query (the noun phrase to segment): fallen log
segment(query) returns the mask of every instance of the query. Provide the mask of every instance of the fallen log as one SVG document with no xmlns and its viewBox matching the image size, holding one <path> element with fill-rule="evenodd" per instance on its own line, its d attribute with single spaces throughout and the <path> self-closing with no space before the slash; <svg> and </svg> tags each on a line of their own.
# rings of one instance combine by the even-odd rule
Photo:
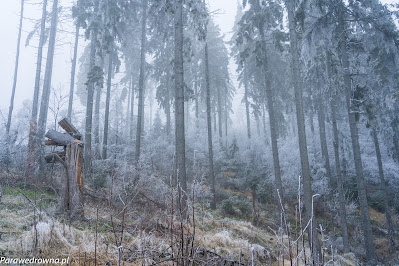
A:
<svg viewBox="0 0 399 266">
<path fill-rule="evenodd" d="M 71 136 L 67 134 L 61 133 L 54 130 L 49 130 L 46 134 L 45 136 L 50 139 L 61 145 L 65 145 L 65 146 L 69 144 L 76 143 L 80 145 L 83 145 L 83 142 L 79 140 L 78 140 Z"/>
<path fill-rule="evenodd" d="M 63 145 L 58 143 L 53 140 L 49 139 L 45 141 L 45 145 L 48 146 L 65 146 Z"/>
<path fill-rule="evenodd" d="M 80 135 L 79 131 L 65 118 L 58 122 L 58 124 L 66 131 L 66 132 L 72 136 L 76 135 Z"/>
</svg>

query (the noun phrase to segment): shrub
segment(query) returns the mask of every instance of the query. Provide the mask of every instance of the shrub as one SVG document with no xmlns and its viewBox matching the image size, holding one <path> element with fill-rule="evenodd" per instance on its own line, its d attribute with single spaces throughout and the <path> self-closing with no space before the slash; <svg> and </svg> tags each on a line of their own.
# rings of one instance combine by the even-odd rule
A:
<svg viewBox="0 0 399 266">
<path fill-rule="evenodd" d="M 223 213 L 227 215 L 236 216 L 247 216 L 251 214 L 252 212 L 252 208 L 251 204 L 244 196 L 240 195 L 241 196 L 232 196 L 227 199 L 222 201 L 220 205 L 221 211 Z"/>
<path fill-rule="evenodd" d="M 106 185 L 107 180 L 107 176 L 106 172 L 98 172 L 94 174 L 92 179 L 90 183 L 90 184 L 92 188 L 97 189 L 104 188 Z"/>
<path fill-rule="evenodd" d="M 264 204 L 273 201 L 273 186 L 271 183 L 267 182 L 261 182 L 257 188 L 256 192 L 257 194 L 257 198 L 259 201 L 260 202 Z"/>
</svg>

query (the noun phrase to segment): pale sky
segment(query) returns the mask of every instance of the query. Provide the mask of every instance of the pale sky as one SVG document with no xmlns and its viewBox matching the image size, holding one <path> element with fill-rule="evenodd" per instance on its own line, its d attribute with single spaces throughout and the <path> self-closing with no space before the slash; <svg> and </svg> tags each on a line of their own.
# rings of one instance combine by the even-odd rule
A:
<svg viewBox="0 0 399 266">
<path fill-rule="evenodd" d="M 3 1 L 0 11 L 0 32 L 4 39 L 0 43 L 1 59 L 0 68 L 0 124 L 3 124 L 8 114 L 8 109 L 10 101 L 13 80 L 16 50 L 17 37 L 19 24 L 20 4 L 20 0 L 9 0 Z M 38 38 L 33 39 L 28 47 L 25 46 L 25 41 L 28 34 L 33 28 L 32 19 L 36 20 L 40 18 L 41 14 L 41 0 L 25 0 L 25 5 L 23 27 L 20 55 L 18 76 L 14 106 L 14 116 L 22 106 L 23 101 L 28 99 L 31 100 L 33 96 L 34 80 L 36 65 L 36 58 Z M 72 52 L 73 34 L 57 33 L 58 44 L 63 43 L 56 48 L 54 60 L 54 68 L 52 82 L 53 87 L 63 86 L 66 93 L 69 89 L 69 84 Z M 236 12 L 236 0 L 209 0 L 210 11 L 219 10 L 218 14 L 215 16 L 215 20 L 223 32 L 228 36 L 233 26 Z M 72 31 L 71 22 L 62 22 L 63 30 Z M 68 0 L 59 0 L 61 6 L 69 6 L 73 1 Z M 47 52 L 47 46 L 43 51 L 44 57 Z M 48 6 L 48 12 L 51 8 L 50 0 Z M 43 58 L 43 66 L 45 66 L 45 58 Z M 68 14 L 69 10 L 64 12 Z"/>
</svg>

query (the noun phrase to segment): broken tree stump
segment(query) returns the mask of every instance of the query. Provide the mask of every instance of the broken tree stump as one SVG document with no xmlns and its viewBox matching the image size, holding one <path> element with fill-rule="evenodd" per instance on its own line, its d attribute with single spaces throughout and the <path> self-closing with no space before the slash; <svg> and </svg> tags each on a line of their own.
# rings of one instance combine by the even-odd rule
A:
<svg viewBox="0 0 399 266">
<path fill-rule="evenodd" d="M 82 173 L 83 155 L 83 150 L 81 146 L 76 143 L 72 143 L 66 146 L 65 164 L 67 179 L 68 186 L 66 191 L 67 196 L 64 200 L 64 204 L 67 204 L 70 215 L 71 220 L 81 219 L 84 217 L 83 206 L 83 177 Z"/>
<path fill-rule="evenodd" d="M 65 182 L 61 182 L 62 186 L 59 201 L 59 208 L 63 213 L 67 213 L 71 221 L 72 220 L 80 220 L 84 219 L 83 202 L 84 204 L 83 193 L 83 176 L 82 172 L 83 158 L 83 142 L 80 140 L 81 136 L 80 132 L 65 118 L 58 123 L 67 133 L 63 133 L 53 130 L 49 130 L 45 136 L 49 138 L 44 144 L 54 146 L 62 146 L 65 148 L 61 151 L 55 151 L 45 156 L 46 163 L 52 163 L 59 162 L 64 166 L 65 174 Z"/>
</svg>

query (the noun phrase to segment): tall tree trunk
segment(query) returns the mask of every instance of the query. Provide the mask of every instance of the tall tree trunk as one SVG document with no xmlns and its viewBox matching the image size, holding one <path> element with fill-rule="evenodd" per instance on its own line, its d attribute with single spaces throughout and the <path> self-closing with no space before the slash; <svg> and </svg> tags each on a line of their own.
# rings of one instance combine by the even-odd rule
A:
<svg viewBox="0 0 399 266">
<path fill-rule="evenodd" d="M 77 56 L 79 39 L 79 31 L 80 27 L 78 21 L 76 23 L 75 35 L 74 52 L 72 61 L 72 65 L 70 82 L 70 86 L 69 99 L 67 117 L 70 122 L 71 122 L 72 116 L 72 110 L 74 94 L 75 76 L 77 60 Z"/>
<path fill-rule="evenodd" d="M 399 147 L 398 134 L 394 133 L 393 140 L 396 157 L 396 160 L 399 161 Z"/>
<path fill-rule="evenodd" d="M 94 110 L 94 134 L 95 154 L 95 158 L 96 156 L 97 160 L 100 155 L 99 148 L 100 140 L 100 136 L 99 132 L 100 130 L 100 106 L 102 89 L 101 86 L 96 86 L 96 96 Z"/>
<path fill-rule="evenodd" d="M 313 201 L 313 194 L 311 184 L 311 176 L 310 172 L 308 154 L 304 117 L 303 106 L 302 89 L 300 85 L 301 81 L 301 78 L 299 70 L 299 61 L 297 41 L 296 24 L 294 16 L 294 0 L 287 0 L 285 1 L 288 14 L 290 45 L 292 59 L 291 64 L 293 80 L 295 99 L 299 146 L 301 163 L 302 181 L 304 190 L 305 220 L 306 225 L 311 219 L 311 225 L 308 231 L 309 241 L 311 244 L 311 251 L 317 265 L 321 260 L 321 253 L 317 230 L 316 229 L 318 225 L 314 224 L 314 219 L 312 211 Z"/>
<path fill-rule="evenodd" d="M 262 117 L 263 127 L 265 142 L 266 145 L 269 145 L 267 134 L 266 121 L 265 117 L 266 113 L 265 108 L 265 104 L 262 104 Z"/>
<path fill-rule="evenodd" d="M 133 76 L 131 72 L 130 76 L 131 92 L 131 98 L 130 105 L 131 103 L 130 112 L 130 140 L 133 140 L 134 126 L 134 98 L 135 100 L 134 93 Z"/>
<path fill-rule="evenodd" d="M 275 189 L 279 191 L 279 193 L 275 192 L 276 201 L 280 215 L 282 212 L 282 207 L 279 201 L 284 202 L 283 197 L 284 193 L 282 185 L 278 146 L 278 135 L 275 115 L 274 98 L 274 92 L 271 83 L 271 74 L 269 64 L 266 42 L 264 34 L 264 21 L 260 22 L 260 23 L 258 28 L 262 42 L 263 58 L 263 69 L 265 89 L 268 109 L 269 118 L 271 135 L 272 149 L 274 171 L 275 181 Z M 259 132 L 259 121 L 257 121 L 258 129 Z M 281 198 L 278 197 L 279 194 Z"/>
<path fill-rule="evenodd" d="M 350 251 L 349 241 L 348 234 L 347 217 L 345 203 L 345 195 L 343 187 L 343 181 L 340 164 L 339 147 L 339 139 L 337 122 L 336 115 L 337 98 L 334 94 L 331 99 L 330 105 L 331 109 L 331 116 L 333 132 L 333 141 L 335 160 L 335 166 L 337 179 L 337 183 L 339 206 L 339 211 L 341 223 L 343 242 L 344 248 L 344 252 L 347 253 Z M 332 89 L 331 82 L 331 55 L 327 50 L 326 54 L 327 62 L 327 67 L 328 81 L 330 93 Z"/>
<path fill-rule="evenodd" d="M 25 175 L 26 179 L 32 180 L 35 172 L 35 150 L 37 139 L 36 137 L 38 108 L 38 102 L 40 87 L 41 68 L 43 55 L 42 57 L 43 48 L 45 40 L 45 26 L 46 16 L 47 0 L 43 0 L 40 34 L 38 49 L 36 66 L 36 70 L 34 90 L 32 110 L 30 125 L 28 144 L 27 165 L 26 164 Z"/>
<path fill-rule="evenodd" d="M 149 122 L 149 130 L 150 132 L 152 131 L 153 115 L 152 117 L 153 101 L 153 88 L 151 87 L 149 87 L 148 95 L 150 107 Z"/>
<path fill-rule="evenodd" d="M 106 103 L 105 109 L 104 130 L 103 136 L 102 157 L 105 160 L 107 157 L 107 152 L 108 146 L 107 148 L 108 140 L 109 120 L 110 100 L 111 84 L 113 68 L 112 57 L 112 51 L 109 55 L 108 65 L 107 82 Z"/>
<path fill-rule="evenodd" d="M 209 181 L 210 179 L 212 197 L 211 206 L 212 209 L 216 209 L 216 201 L 215 184 L 214 169 L 213 158 L 212 133 L 211 108 L 210 97 L 211 99 L 210 90 L 210 85 L 209 68 L 208 49 L 208 45 L 206 39 L 205 40 L 205 68 L 206 90 L 206 94 L 207 120 L 208 142 L 208 148 L 209 170 Z"/>
<path fill-rule="evenodd" d="M 138 115 L 137 124 L 136 139 L 135 162 L 136 166 L 137 166 L 140 158 L 141 146 L 142 133 L 143 129 L 144 115 L 144 88 L 145 68 L 145 64 L 146 42 L 146 31 L 147 9 L 147 0 L 142 0 L 143 8 L 142 24 L 141 41 L 141 55 L 139 83 L 138 102 Z"/>
<path fill-rule="evenodd" d="M 213 117 L 213 122 L 214 120 L 213 126 L 214 124 L 214 131 L 216 135 L 217 133 L 217 124 L 216 113 L 216 109 L 215 105 L 216 104 L 212 105 Z"/>
<path fill-rule="evenodd" d="M 53 66 L 53 62 L 55 46 L 57 26 L 58 16 L 58 0 L 53 0 L 52 14 L 51 21 L 51 25 L 49 41 L 48 50 L 46 61 L 46 65 L 42 95 L 39 115 L 38 140 L 41 141 L 45 138 L 44 137 L 46 126 L 48 111 L 50 91 L 51 91 L 51 83 Z"/>
<path fill-rule="evenodd" d="M 258 137 L 262 136 L 261 135 L 260 126 L 260 118 L 258 113 L 256 116 L 255 114 L 255 118 L 257 133 Z"/>
<path fill-rule="evenodd" d="M 20 49 L 20 44 L 22 28 L 23 17 L 24 7 L 24 0 L 21 0 L 20 18 L 19 25 L 18 36 L 17 43 L 16 62 L 15 60 L 14 76 L 13 83 L 12 92 L 9 109 L 8 118 L 6 128 L 6 134 L 8 137 L 10 131 L 12 114 L 13 113 L 14 101 L 18 72 L 19 59 Z"/>
<path fill-rule="evenodd" d="M 58 0 L 54 0 L 52 9 L 51 26 L 49 40 L 48 51 L 46 61 L 46 66 L 43 87 L 40 109 L 38 124 L 38 142 L 40 146 L 44 141 L 44 137 L 46 128 L 47 120 L 49 105 L 49 101 L 51 89 L 51 83 L 53 67 L 53 62 L 55 46 L 57 28 L 58 14 Z M 38 153 L 39 163 L 39 173 L 40 177 L 44 177 L 44 150 L 40 149 Z"/>
<path fill-rule="evenodd" d="M 170 98 L 169 83 L 170 77 L 169 70 L 167 71 L 166 90 L 166 102 L 165 106 L 166 120 L 166 132 L 168 137 L 170 136 L 171 128 L 171 113 Z"/>
<path fill-rule="evenodd" d="M 280 196 L 283 197 L 284 192 L 283 191 L 279 158 L 278 143 L 278 136 L 276 122 L 275 118 L 274 97 L 273 89 L 271 88 L 271 84 L 270 73 L 267 65 L 265 65 L 265 88 L 267 96 L 267 103 L 269 118 L 270 132 L 272 148 L 273 161 L 275 181 L 275 186 L 279 191 Z M 277 197 L 277 203 L 281 212 L 280 201 Z M 277 192 L 275 195 L 277 196 Z"/>
<path fill-rule="evenodd" d="M 194 85 L 195 101 L 195 107 L 196 127 L 196 132 L 199 133 L 199 102 L 198 97 L 199 99 L 198 86 L 198 81 L 196 80 Z"/>
<path fill-rule="evenodd" d="M 225 144 L 226 146 L 224 147 L 227 147 L 227 145 L 228 139 L 227 141 L 228 133 L 228 118 L 229 114 L 227 101 L 228 95 L 228 90 L 227 86 L 225 86 L 225 90 L 224 105 L 225 122 L 225 140 L 226 144 Z"/>
<path fill-rule="evenodd" d="M 244 67 L 243 71 L 244 81 L 244 97 L 246 113 L 247 131 L 247 135 L 249 139 L 251 138 L 251 134 L 250 117 L 249 107 L 248 94 L 248 88 L 247 71 L 245 67 Z"/>
<path fill-rule="evenodd" d="M 190 111 L 189 113 L 190 107 L 190 102 L 188 99 L 185 104 L 185 132 L 189 132 L 190 116 Z"/>
<path fill-rule="evenodd" d="M 130 109 L 131 93 L 132 87 L 131 80 L 129 77 L 128 93 L 128 97 L 127 95 L 128 101 L 127 105 L 126 118 L 125 124 L 126 126 L 125 132 L 126 136 L 126 139 L 129 139 L 130 120 Z"/>
<path fill-rule="evenodd" d="M 176 170 L 178 181 L 180 185 L 180 192 L 182 196 L 183 216 L 186 217 L 187 213 L 187 186 L 186 173 L 185 150 L 185 142 L 184 119 L 184 84 L 183 51 L 183 0 L 177 0 L 174 20 L 175 32 L 175 48 L 174 52 L 175 56 L 174 64 L 175 76 L 175 124 L 176 146 Z"/>
<path fill-rule="evenodd" d="M 221 140 L 223 136 L 222 129 L 222 114 L 223 116 L 221 93 L 220 88 L 221 87 L 217 86 L 217 92 L 218 110 L 218 123 L 219 137 Z"/>
<path fill-rule="evenodd" d="M 391 216 L 389 205 L 387 185 L 385 180 L 383 168 L 381 155 L 378 137 L 375 127 L 372 127 L 372 134 L 373 140 L 375 147 L 378 166 L 379 170 L 380 184 L 380 188 L 383 196 L 384 204 L 386 219 L 386 224 L 388 232 L 388 235 L 390 246 L 391 253 L 395 249 L 394 234 Z"/>
<path fill-rule="evenodd" d="M 331 189 L 335 187 L 335 181 L 332 176 L 329 157 L 327 144 L 326 129 L 325 123 L 324 102 L 322 97 L 322 93 L 320 85 L 319 79 L 317 79 L 317 83 L 319 91 L 318 96 L 318 104 L 317 102 L 318 110 L 317 114 L 318 116 L 319 132 L 320 138 L 320 142 L 323 160 L 325 165 L 326 173 L 329 183 L 329 185 Z"/>
<path fill-rule="evenodd" d="M 345 7 L 343 1 L 338 8 L 338 33 L 341 37 L 339 41 L 339 47 L 338 51 L 342 64 L 342 68 L 344 76 L 344 81 L 346 104 L 349 120 L 350 133 L 351 137 L 357 183 L 359 200 L 362 219 L 362 227 L 365 240 L 365 247 L 367 259 L 370 261 L 376 261 L 376 256 L 371 225 L 366 193 L 366 187 L 364 181 L 363 169 L 359 141 L 358 130 L 356 122 L 355 113 L 353 109 L 352 98 L 352 87 L 349 66 L 350 68 L 347 50 L 347 41 L 344 18 Z"/>
<path fill-rule="evenodd" d="M 345 193 L 343 187 L 343 181 L 341 169 L 340 165 L 339 146 L 339 140 L 337 123 L 336 116 L 336 99 L 333 98 L 331 101 L 331 114 L 333 130 L 333 142 L 335 158 L 335 165 L 337 180 L 338 195 L 339 205 L 339 210 L 341 223 L 343 242 L 344 248 L 344 252 L 347 253 L 350 251 L 347 222 L 347 217 L 345 203 Z"/>
<path fill-rule="evenodd" d="M 399 146 L 398 135 L 397 124 L 396 117 L 393 122 L 392 121 L 391 126 L 393 134 L 394 153 L 394 156 L 393 156 L 396 161 L 399 162 Z"/>
<path fill-rule="evenodd" d="M 313 117 L 314 119 L 314 114 L 313 101 L 311 96 L 313 95 L 312 89 L 312 85 L 310 84 L 308 84 L 309 102 L 309 107 L 308 105 L 309 111 L 309 118 L 310 126 L 312 134 L 314 133 L 314 122 Z"/>
<path fill-rule="evenodd" d="M 84 164 L 85 178 L 92 179 L 92 127 L 93 111 L 94 91 L 95 85 L 93 80 L 90 80 L 90 77 L 88 77 L 87 90 L 86 114 L 85 129 L 85 135 L 84 158 Z M 89 66 L 90 72 L 95 71 L 96 57 L 96 49 L 97 37 L 98 29 L 96 25 L 95 21 L 93 21 L 94 26 L 91 32 L 90 49 L 90 55 Z M 99 6 L 99 0 L 95 0 L 94 5 L 94 16 L 93 20 L 97 19 L 96 17 L 98 12 Z"/>
<path fill-rule="evenodd" d="M 94 128 L 93 130 L 94 136 L 95 151 L 94 155 L 97 160 L 101 156 L 100 147 L 99 148 L 100 142 L 100 106 L 101 100 L 102 88 L 103 84 L 96 84 L 95 89 L 96 96 L 94 108 Z M 102 52 L 102 54 L 99 59 L 100 63 L 101 71 L 105 70 L 104 69 L 104 61 L 103 56 L 104 58 L 104 52 Z"/>
</svg>

